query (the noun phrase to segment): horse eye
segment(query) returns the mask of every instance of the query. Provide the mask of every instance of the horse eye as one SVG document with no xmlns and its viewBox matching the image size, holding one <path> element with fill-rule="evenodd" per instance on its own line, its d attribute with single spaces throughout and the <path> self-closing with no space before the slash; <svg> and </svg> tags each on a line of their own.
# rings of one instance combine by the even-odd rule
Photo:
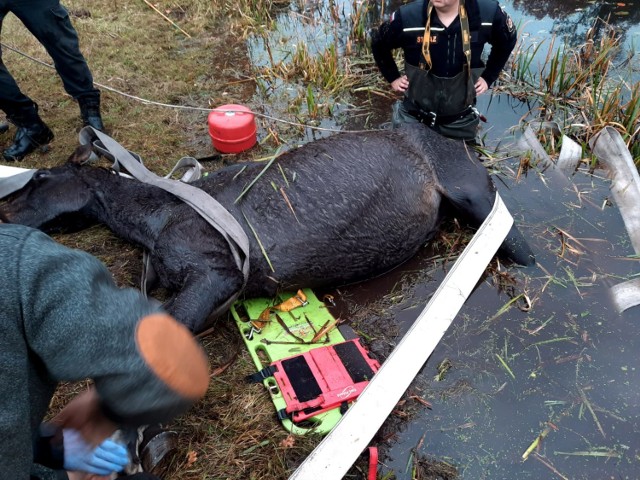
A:
<svg viewBox="0 0 640 480">
<path fill-rule="evenodd" d="M 33 179 L 35 180 L 39 180 L 44 179 L 48 177 L 50 173 L 48 170 L 39 170 L 33 175 Z"/>
</svg>

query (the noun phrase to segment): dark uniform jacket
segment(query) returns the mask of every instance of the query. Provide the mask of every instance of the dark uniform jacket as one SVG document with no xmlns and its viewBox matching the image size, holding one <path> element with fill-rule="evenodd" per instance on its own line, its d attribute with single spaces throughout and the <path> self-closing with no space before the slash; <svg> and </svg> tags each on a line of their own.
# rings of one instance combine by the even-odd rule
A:
<svg viewBox="0 0 640 480">
<path fill-rule="evenodd" d="M 139 331 L 144 320 L 160 318 L 158 304 L 145 300 L 137 290 L 117 288 L 107 270 L 98 260 L 86 253 L 64 247 L 38 231 L 27 227 L 0 223 L 0 478 L 13 480 L 34 479 L 68 479 L 64 471 L 50 469 L 33 461 L 32 449 L 37 443 L 40 426 L 58 381 L 78 381 L 92 377 L 106 414 L 120 424 L 142 425 L 147 423 L 167 421 L 188 408 L 195 400 L 172 388 L 155 373 L 150 362 L 141 353 Z"/>
<path fill-rule="evenodd" d="M 464 3 L 468 13 L 471 34 L 472 68 L 485 68 L 482 76 L 489 86 L 497 79 L 517 41 L 517 34 L 512 20 L 495 0 L 468 0 Z M 401 76 L 392 54 L 393 49 L 403 48 L 406 63 L 416 66 L 425 61 L 421 51 L 426 21 L 428 0 L 420 0 L 403 6 L 393 13 L 389 21 L 383 23 L 372 35 L 372 49 L 374 58 L 383 76 L 390 83 Z M 431 20 L 431 38 L 430 49 L 432 60 L 432 74 L 441 77 L 452 77 L 461 72 L 466 60 L 463 52 L 459 17 L 447 28 L 439 20 L 434 8 Z M 485 66 L 482 55 L 486 43 L 492 46 Z"/>
<path fill-rule="evenodd" d="M 99 103 L 100 93 L 93 85 L 93 78 L 86 61 L 80 50 L 78 35 L 71 22 L 68 11 L 58 0 L 0 0 L 0 29 L 4 18 L 10 12 L 15 15 L 46 49 L 53 60 L 57 72 L 62 80 L 66 92 L 75 99 L 94 104 Z M 0 59 L 0 109 L 4 111 L 11 120 L 20 125 L 37 120 L 37 108 L 33 101 L 23 93 L 3 62 Z"/>
</svg>

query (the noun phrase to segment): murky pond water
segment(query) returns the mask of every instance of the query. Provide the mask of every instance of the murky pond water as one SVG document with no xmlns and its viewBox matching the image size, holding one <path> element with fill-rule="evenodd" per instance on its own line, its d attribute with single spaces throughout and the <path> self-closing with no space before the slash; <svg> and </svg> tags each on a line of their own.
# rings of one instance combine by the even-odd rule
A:
<svg viewBox="0 0 640 480">
<path fill-rule="evenodd" d="M 539 263 L 536 267 L 509 271 L 518 279 L 514 291 L 501 293 L 488 278 L 478 285 L 424 368 L 412 392 L 432 403 L 432 410 L 422 409 L 410 419 L 396 423 L 396 438 L 386 450 L 385 469 L 394 472 L 398 478 L 410 478 L 414 454 L 449 461 L 467 479 L 556 478 L 638 478 L 640 447 L 638 413 L 640 406 L 640 367 L 637 361 L 639 342 L 636 309 L 619 316 L 609 301 L 608 287 L 638 272 L 639 262 L 627 259 L 633 253 L 617 210 L 608 202 L 609 188 L 603 179 L 583 173 L 576 174 L 571 188 L 557 181 L 532 174 L 518 184 L 506 179 L 496 184 L 533 247 Z M 401 292 L 397 286 L 403 272 L 343 290 L 351 309 L 376 301 L 380 296 L 395 297 L 396 303 L 383 316 L 399 324 L 401 336 L 418 315 L 446 273 L 441 269 L 432 269 L 427 254 L 401 269 L 412 273 L 421 266 L 431 273 Z M 512 297 L 525 293 L 531 300 L 531 310 L 521 311 L 517 302 L 504 311 Z M 532 455 L 523 463 L 522 454 L 547 429 L 537 457 Z M 436 381 L 441 363 L 451 365 L 442 378 Z"/>
<path fill-rule="evenodd" d="M 416 456 L 434 458 L 454 465 L 463 479 L 640 479 L 640 364 L 639 306 L 619 315 L 609 300 L 608 287 L 638 274 L 640 268 L 617 209 L 609 199 L 609 185 L 602 172 L 589 173 L 585 165 L 569 182 L 533 170 L 516 181 L 513 174 L 495 172 L 498 189 L 536 253 L 538 265 L 524 269 L 506 269 L 515 282 L 511 289 L 499 289 L 489 277 L 479 283 L 411 389 L 412 395 L 431 402 L 430 410 L 417 401 L 408 418 L 395 418 L 383 428 L 383 472 L 393 472 L 397 478 L 411 479 Z M 520 27 L 525 43 L 549 42 L 552 33 L 578 45 L 597 16 L 609 19 L 609 23 L 624 31 L 624 50 L 617 65 L 632 79 L 638 79 L 638 55 L 628 56 L 640 42 L 640 1 L 613 2 L 569 1 L 528 2 L 513 0 L 502 2 Z M 440 263 L 434 268 L 433 251 L 425 249 L 422 255 L 397 270 L 378 279 L 332 292 L 338 298 L 341 316 L 367 308 L 384 298 L 388 300 L 384 312 L 377 311 L 377 319 L 394 324 L 398 337 L 385 337 L 383 342 L 396 343 L 420 313 L 446 272 Z M 309 55 L 321 55 L 329 44 L 348 49 L 349 24 L 357 12 L 356 3 L 335 1 L 320 5 L 296 4 L 281 14 L 272 35 L 249 41 L 250 54 L 255 65 L 266 67 L 293 55 L 292 44 L 304 44 Z M 496 145 L 519 120 L 532 116 L 530 106 L 504 96 L 484 95 L 478 104 L 489 120 L 484 130 L 488 144 Z M 259 102 L 290 112 L 299 87 L 283 84 L 263 84 L 256 96 Z M 373 127 L 387 120 L 390 100 L 384 99 L 367 116 Z M 339 111 L 349 109 L 337 99 L 331 113 L 318 122 L 324 127 L 338 126 Z M 373 24 L 400 5 L 396 2 L 369 11 Z M 374 343 L 383 341 L 365 327 L 361 328 Z M 525 295 L 530 301 L 530 308 L 523 308 Z M 528 448 L 540 437 L 538 448 Z M 511 171 L 505 161 L 501 172 Z M 308 133 L 307 138 L 326 133 Z"/>
</svg>

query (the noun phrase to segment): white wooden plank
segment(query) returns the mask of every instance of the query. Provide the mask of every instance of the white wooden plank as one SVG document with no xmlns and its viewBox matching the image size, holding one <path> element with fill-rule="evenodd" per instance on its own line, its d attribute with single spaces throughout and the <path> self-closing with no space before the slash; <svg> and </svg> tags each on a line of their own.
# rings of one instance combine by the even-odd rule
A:
<svg viewBox="0 0 640 480">
<path fill-rule="evenodd" d="M 449 272 L 423 311 L 356 401 L 347 411 L 341 420 L 291 476 L 289 480 L 340 480 L 367 446 L 382 424 L 438 344 L 476 284 L 513 224 L 513 219 L 497 193 L 493 209 Z"/>
</svg>

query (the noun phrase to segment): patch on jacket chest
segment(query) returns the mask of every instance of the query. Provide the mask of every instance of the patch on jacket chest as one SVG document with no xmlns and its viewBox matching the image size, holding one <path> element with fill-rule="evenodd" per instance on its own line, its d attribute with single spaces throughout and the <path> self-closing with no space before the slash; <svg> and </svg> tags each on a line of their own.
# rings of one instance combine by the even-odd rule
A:
<svg viewBox="0 0 640 480">
<path fill-rule="evenodd" d="M 430 45 L 439 43 L 438 42 L 438 35 L 432 35 L 430 38 Z M 422 44 L 424 41 L 424 36 L 419 36 L 417 37 L 416 38 L 416 43 L 418 44 Z"/>
</svg>

